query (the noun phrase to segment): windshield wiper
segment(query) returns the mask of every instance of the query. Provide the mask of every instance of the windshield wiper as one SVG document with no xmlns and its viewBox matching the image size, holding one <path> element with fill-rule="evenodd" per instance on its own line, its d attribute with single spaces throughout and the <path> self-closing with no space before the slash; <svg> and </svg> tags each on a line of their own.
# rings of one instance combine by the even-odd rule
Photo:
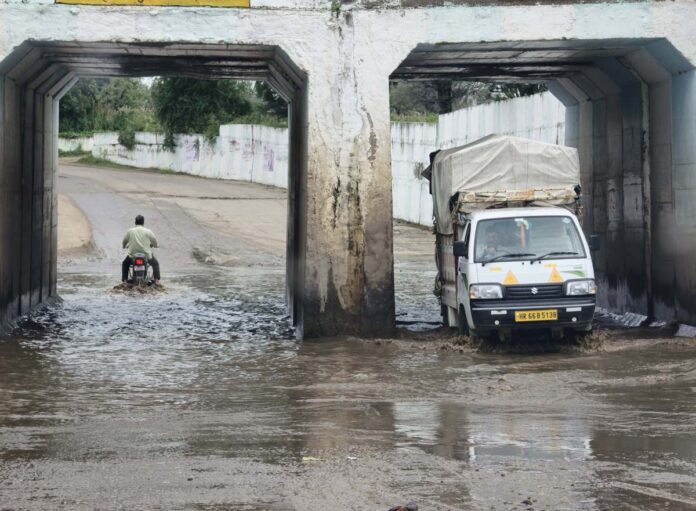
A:
<svg viewBox="0 0 696 511">
<path fill-rule="evenodd" d="M 533 253 L 504 253 L 506 254 L 501 254 L 485 261 L 482 261 L 482 266 L 484 266 L 488 263 L 494 262 L 503 259 L 503 258 L 516 257 L 534 256 L 537 254 Z"/>
<path fill-rule="evenodd" d="M 550 256 L 563 255 L 581 255 L 577 252 L 563 251 L 553 251 L 548 253 L 547 253 L 540 256 L 532 260 L 531 262 L 538 261 Z"/>
</svg>

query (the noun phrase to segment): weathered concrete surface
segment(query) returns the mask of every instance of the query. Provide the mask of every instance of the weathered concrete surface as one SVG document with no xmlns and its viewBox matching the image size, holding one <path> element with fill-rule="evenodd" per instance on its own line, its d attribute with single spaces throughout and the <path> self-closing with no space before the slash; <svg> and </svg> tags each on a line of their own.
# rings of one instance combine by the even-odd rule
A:
<svg viewBox="0 0 696 511">
<path fill-rule="evenodd" d="M 194 76 L 268 78 L 291 100 L 289 266 L 290 304 L 301 335 L 310 337 L 340 332 L 385 335 L 393 328 L 393 280 L 388 95 L 388 78 L 472 78 L 551 81 L 570 109 L 569 120 L 579 127 L 574 140 L 583 159 L 584 185 L 591 193 L 590 224 L 607 239 L 597 262 L 604 302 L 616 309 L 643 309 L 688 322 L 696 322 L 696 245 L 691 207 L 696 191 L 692 178 L 696 170 L 694 79 L 696 6 L 691 1 L 552 5 L 466 5 L 441 7 L 373 9 L 342 5 L 337 13 L 327 4 L 296 2 L 285 8 L 262 2 L 252 9 L 70 7 L 43 2 L 0 3 L 3 92 L 3 240 L 22 239 L 22 252 L 2 254 L 0 313 L 6 319 L 24 312 L 55 291 L 52 180 L 54 101 L 78 74 L 131 75 L 182 73 Z M 176 46 L 175 42 L 195 43 L 199 46 Z M 62 40 L 81 45 L 57 45 Z"/>
</svg>

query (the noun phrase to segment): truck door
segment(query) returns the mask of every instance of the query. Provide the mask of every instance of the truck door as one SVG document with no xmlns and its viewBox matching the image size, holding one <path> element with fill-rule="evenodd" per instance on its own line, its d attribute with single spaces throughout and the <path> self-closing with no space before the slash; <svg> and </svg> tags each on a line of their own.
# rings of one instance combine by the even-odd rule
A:
<svg viewBox="0 0 696 511">
<path fill-rule="evenodd" d="M 457 287 L 457 308 L 458 310 L 460 305 L 466 305 L 468 298 L 468 289 L 469 281 L 467 273 L 467 266 L 469 261 L 469 257 L 459 257 L 455 262 L 457 270 L 456 289 Z M 467 247 L 467 254 L 470 254 L 469 243 L 471 227 L 471 222 L 468 221 L 462 226 L 463 232 L 462 236 L 457 238 L 464 241 Z"/>
</svg>

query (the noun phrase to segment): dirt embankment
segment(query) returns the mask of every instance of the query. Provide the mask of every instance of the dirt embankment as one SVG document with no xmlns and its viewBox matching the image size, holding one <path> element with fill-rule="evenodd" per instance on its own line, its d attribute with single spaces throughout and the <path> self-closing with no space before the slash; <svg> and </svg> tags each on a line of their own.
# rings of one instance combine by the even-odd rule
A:
<svg viewBox="0 0 696 511">
<path fill-rule="evenodd" d="M 66 254 L 72 254 L 85 253 L 90 251 L 92 247 L 92 230 L 91 225 L 88 219 L 81 209 L 66 195 L 60 194 L 58 198 L 58 250 L 61 255 Z"/>
</svg>

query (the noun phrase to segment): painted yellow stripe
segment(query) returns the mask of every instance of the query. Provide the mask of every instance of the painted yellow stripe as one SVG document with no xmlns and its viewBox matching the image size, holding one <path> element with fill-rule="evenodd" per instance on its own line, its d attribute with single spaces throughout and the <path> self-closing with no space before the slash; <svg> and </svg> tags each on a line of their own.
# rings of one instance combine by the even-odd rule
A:
<svg viewBox="0 0 696 511">
<path fill-rule="evenodd" d="M 55 0 L 59 4 L 69 4 L 107 6 L 129 6 L 133 5 L 137 6 L 141 5 L 146 6 L 193 6 L 216 7 L 250 7 L 250 0 Z"/>
</svg>

